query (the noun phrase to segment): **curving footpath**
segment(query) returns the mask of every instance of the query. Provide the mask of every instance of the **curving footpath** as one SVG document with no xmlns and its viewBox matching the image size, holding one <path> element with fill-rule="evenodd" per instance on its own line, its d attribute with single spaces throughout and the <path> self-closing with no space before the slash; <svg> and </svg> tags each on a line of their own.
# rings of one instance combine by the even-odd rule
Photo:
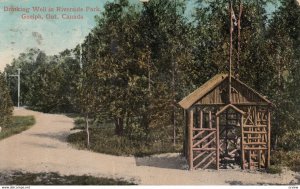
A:
<svg viewBox="0 0 300 189">
<path fill-rule="evenodd" d="M 287 184 L 299 182 L 296 177 L 300 177 L 295 172 L 287 171 L 280 175 L 272 175 L 264 173 L 243 171 L 239 170 L 223 170 L 219 171 L 211 170 L 205 170 L 187 171 L 185 161 L 177 154 L 165 154 L 142 158 L 113 156 L 104 154 L 96 153 L 85 150 L 79 150 L 74 148 L 66 142 L 66 138 L 71 132 L 70 130 L 73 126 L 73 120 L 64 115 L 48 114 L 22 109 L 15 109 L 14 115 L 33 115 L 36 120 L 36 124 L 28 130 L 21 133 L 0 141 L 0 171 L 12 171 L 19 170 L 29 172 L 57 172 L 63 175 L 84 175 L 84 174 L 96 176 L 116 178 L 122 178 L 146 185 L 159 185 L 163 184 L 174 185 L 193 185 L 197 184 L 206 185 L 235 184 L 233 183 L 244 184 Z"/>
</svg>

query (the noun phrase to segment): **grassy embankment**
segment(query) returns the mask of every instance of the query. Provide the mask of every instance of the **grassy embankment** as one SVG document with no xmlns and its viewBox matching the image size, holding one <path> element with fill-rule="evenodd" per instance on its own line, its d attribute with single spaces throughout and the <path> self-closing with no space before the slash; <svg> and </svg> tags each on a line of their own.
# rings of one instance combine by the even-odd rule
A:
<svg viewBox="0 0 300 189">
<path fill-rule="evenodd" d="M 90 150 L 101 153 L 122 156 L 120 155 L 127 156 L 133 155 L 138 157 L 151 155 L 156 154 L 174 152 L 182 152 L 182 141 L 177 141 L 177 145 L 173 147 L 172 139 L 162 136 L 162 132 L 161 129 L 153 130 L 147 140 L 143 139 L 131 139 L 127 136 L 116 136 L 114 133 L 114 128 L 112 124 L 108 124 L 104 125 L 92 125 L 90 129 Z M 75 119 L 75 128 L 82 130 L 78 132 L 68 136 L 68 142 L 80 149 L 86 149 L 86 133 L 84 130 L 84 121 L 81 119 Z"/>
<path fill-rule="evenodd" d="M 73 175 L 65 176 L 60 175 L 57 173 L 49 172 L 51 173 L 26 173 L 17 171 L 15 172 L 5 172 L 0 173 L 0 185 L 134 185 L 135 183 L 125 181 L 121 179 L 114 179 L 89 176 L 86 175 L 82 176 L 77 176 Z"/>
<path fill-rule="evenodd" d="M 2 127 L 2 131 L 0 133 L 0 140 L 11 136 L 17 134 L 21 133 L 21 132 L 26 130 L 28 129 L 35 124 L 35 120 L 33 116 L 14 116 L 13 115 L 11 124 L 10 124 L 6 126 Z"/>
</svg>

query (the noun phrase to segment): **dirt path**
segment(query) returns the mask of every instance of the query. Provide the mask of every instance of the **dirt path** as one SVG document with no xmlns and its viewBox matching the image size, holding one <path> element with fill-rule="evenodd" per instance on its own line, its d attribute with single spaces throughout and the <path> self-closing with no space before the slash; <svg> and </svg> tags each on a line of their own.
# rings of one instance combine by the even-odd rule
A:
<svg viewBox="0 0 300 189">
<path fill-rule="evenodd" d="M 164 184 L 188 184 L 192 185 L 197 184 L 232 184 L 236 183 L 255 184 L 260 183 L 287 184 L 297 181 L 293 172 L 287 170 L 284 174 L 278 175 L 273 175 L 261 173 L 251 173 L 246 171 L 236 170 L 222 170 L 218 172 L 214 170 L 200 171 L 202 170 L 192 171 L 187 171 L 185 161 L 177 154 L 166 154 L 143 158 L 125 157 L 120 157 L 96 153 L 88 151 L 75 149 L 66 143 L 66 138 L 73 126 L 73 120 L 63 115 L 46 114 L 17 108 L 14 112 L 15 115 L 34 115 L 36 119 L 36 124 L 30 129 L 19 134 L 0 141 L 0 171 L 20 170 L 32 172 L 58 172 L 63 175 L 67 175 L 72 174 L 77 175 L 90 174 L 88 175 L 128 179 L 129 180 L 133 179 L 139 184 L 153 184 L 157 185 Z"/>
</svg>

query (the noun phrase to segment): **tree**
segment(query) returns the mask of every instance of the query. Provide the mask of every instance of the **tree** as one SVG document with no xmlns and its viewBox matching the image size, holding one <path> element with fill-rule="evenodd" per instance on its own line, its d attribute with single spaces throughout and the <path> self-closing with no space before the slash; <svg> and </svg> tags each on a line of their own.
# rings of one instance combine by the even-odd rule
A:
<svg viewBox="0 0 300 189">
<path fill-rule="evenodd" d="M 4 75 L 1 72 L 0 74 L 0 127 L 4 127 L 8 125 L 10 122 L 13 109 L 12 102 L 10 96 L 9 91 L 6 84 Z"/>
<path fill-rule="evenodd" d="M 282 147 L 285 149 L 298 149 L 300 140 L 299 133 L 300 132 L 299 101 L 299 76 L 300 72 L 299 68 L 300 64 L 300 25 L 300 8 L 297 2 L 293 0 L 289 0 L 287 1 L 281 1 L 281 6 L 274 14 L 273 18 L 271 19 L 268 31 L 269 46 L 268 47 L 269 61 L 273 63 L 275 76 L 270 88 L 270 95 L 275 103 L 276 105 L 275 117 L 273 129 L 273 139 L 276 146 Z"/>
<path fill-rule="evenodd" d="M 21 69 L 21 73 L 20 78 L 21 78 L 20 83 L 21 94 L 20 99 L 21 105 L 28 105 L 31 98 L 29 94 L 29 92 L 33 90 L 30 88 L 31 84 L 31 79 L 33 71 L 37 68 L 33 65 L 40 51 L 39 49 L 29 49 L 23 53 L 20 53 L 19 57 L 17 59 L 13 59 L 12 63 L 11 64 L 6 66 L 4 72 L 8 75 L 16 74 L 17 73 L 17 69 L 20 68 Z M 18 97 L 17 96 L 17 81 L 15 78 L 7 77 L 7 82 L 10 90 L 10 94 L 13 102 L 16 106 Z"/>
<path fill-rule="evenodd" d="M 86 39 L 83 45 L 84 66 L 83 71 L 85 76 L 88 81 L 96 81 L 97 85 L 93 85 L 93 91 L 97 91 L 97 106 L 101 104 L 101 108 L 95 106 L 91 109 L 98 110 L 97 116 L 103 119 L 108 117 L 114 120 L 117 135 L 122 135 L 124 132 L 131 136 L 134 130 L 138 129 L 141 134 L 147 137 L 151 127 L 167 126 L 173 124 L 179 110 L 173 106 L 181 97 L 187 77 L 184 76 L 188 70 L 186 64 L 191 59 L 191 25 L 187 24 L 183 16 L 184 4 L 182 1 L 175 2 L 157 1 L 151 1 L 140 13 L 135 6 L 129 4 L 128 1 L 123 0 L 106 4 L 104 13 L 97 18 L 98 25 L 94 28 Z M 91 68 L 92 73 L 87 74 Z"/>
<path fill-rule="evenodd" d="M 95 92 L 97 94 L 97 102 L 92 107 L 91 112 L 97 112 L 97 117 L 101 119 L 112 119 L 115 123 L 115 133 L 123 136 L 125 124 L 129 127 L 134 120 L 139 119 L 137 115 L 143 107 L 138 104 L 145 99 L 145 91 L 137 86 L 144 85 L 143 78 L 144 69 L 136 55 L 137 49 L 134 42 L 138 36 L 136 36 L 138 15 L 133 5 L 129 6 L 128 1 L 114 1 L 116 2 L 106 4 L 104 13 L 97 19 L 98 25 L 92 31 L 86 39 L 83 45 L 83 54 L 84 58 L 83 67 L 83 72 L 87 82 L 95 82 L 97 85 L 86 85 L 94 88 L 89 89 L 85 89 L 85 91 Z M 133 95 L 134 93 L 139 95 Z"/>
<path fill-rule="evenodd" d="M 33 109 L 45 112 L 77 112 L 72 103 L 76 90 L 76 86 L 79 78 L 78 76 L 80 71 L 79 66 L 79 61 L 73 57 L 72 51 L 66 50 L 55 56 L 47 56 L 45 53 L 38 49 L 30 49 L 25 52 L 20 54 L 18 58 L 13 60 L 12 64 L 6 67 L 5 71 L 8 75 L 16 73 L 18 68 L 22 69 L 21 74 L 21 105 L 28 106 Z M 8 77 L 8 82 L 11 91 L 11 95 L 15 103 L 17 102 L 17 80 Z"/>
<path fill-rule="evenodd" d="M 154 0 L 146 4 L 139 23 L 140 29 L 141 40 L 140 44 L 142 44 L 141 49 L 146 53 L 144 62 L 147 66 L 148 76 L 148 88 L 149 94 L 148 106 L 146 106 L 145 116 L 147 123 L 150 127 L 165 128 L 168 126 L 173 126 L 173 141 L 175 144 L 176 131 L 176 118 L 179 123 L 182 116 L 182 114 L 176 106 L 177 102 L 183 97 L 183 93 L 186 89 L 186 85 L 189 81 L 185 74 L 188 73 L 188 67 L 193 59 L 191 51 L 192 47 L 191 32 L 192 34 L 191 26 L 184 17 L 185 3 L 184 1 L 164 1 Z"/>
</svg>

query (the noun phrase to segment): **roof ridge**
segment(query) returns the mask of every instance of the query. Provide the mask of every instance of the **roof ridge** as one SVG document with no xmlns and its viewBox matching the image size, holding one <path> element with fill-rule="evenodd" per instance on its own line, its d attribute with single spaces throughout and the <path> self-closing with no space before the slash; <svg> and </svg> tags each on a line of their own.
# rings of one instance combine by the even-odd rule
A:
<svg viewBox="0 0 300 189">
<path fill-rule="evenodd" d="M 211 91 L 216 87 L 222 82 L 230 76 L 227 74 L 219 73 L 221 74 L 217 74 L 213 77 L 207 81 L 195 90 L 185 97 L 179 102 L 179 104 L 182 108 L 187 109 L 189 108 L 199 100 Z M 247 88 L 261 99 L 267 103 L 272 105 L 272 104 L 268 99 L 252 88 L 248 86 L 248 85 L 236 78 L 232 76 L 230 77 L 243 86 Z"/>
</svg>

